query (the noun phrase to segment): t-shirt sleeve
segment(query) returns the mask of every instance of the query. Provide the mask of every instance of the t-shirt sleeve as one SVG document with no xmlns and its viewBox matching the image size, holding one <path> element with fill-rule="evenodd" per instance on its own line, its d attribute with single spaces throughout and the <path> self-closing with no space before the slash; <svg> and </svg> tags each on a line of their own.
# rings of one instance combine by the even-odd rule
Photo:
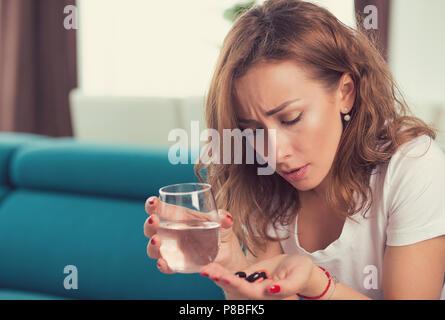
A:
<svg viewBox="0 0 445 320">
<path fill-rule="evenodd" d="M 387 239 L 386 244 L 390 246 L 403 246 L 429 239 L 445 234 L 445 155 L 436 142 L 428 136 L 421 136 L 401 146 L 391 159 L 388 166 L 386 185 L 388 192 L 387 204 L 388 208 L 388 221 L 386 231 Z"/>
</svg>

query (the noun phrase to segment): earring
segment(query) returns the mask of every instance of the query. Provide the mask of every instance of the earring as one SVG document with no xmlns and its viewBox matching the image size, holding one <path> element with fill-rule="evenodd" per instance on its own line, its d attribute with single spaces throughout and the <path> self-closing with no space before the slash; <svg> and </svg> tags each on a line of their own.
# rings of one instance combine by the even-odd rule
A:
<svg viewBox="0 0 445 320">
<path fill-rule="evenodd" d="M 347 114 L 344 116 L 344 120 L 346 121 L 350 121 L 351 117 L 349 114 Z M 346 106 L 344 109 L 345 112 L 348 112 L 348 108 Z"/>
</svg>

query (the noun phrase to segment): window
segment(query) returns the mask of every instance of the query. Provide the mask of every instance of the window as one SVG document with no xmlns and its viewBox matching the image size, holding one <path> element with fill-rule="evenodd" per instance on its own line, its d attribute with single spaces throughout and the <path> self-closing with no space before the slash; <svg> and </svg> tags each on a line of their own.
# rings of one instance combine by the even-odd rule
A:
<svg viewBox="0 0 445 320">
<path fill-rule="evenodd" d="M 223 39 L 231 27 L 231 23 L 223 18 L 223 11 L 241 0 L 175 0 L 165 1 L 143 0 L 78 0 L 79 16 L 79 85 L 84 94 L 101 95 L 187 96 L 204 95 L 207 91 Z M 353 23 L 353 0 L 325 0 L 315 2 L 325 6 L 347 24 Z"/>
<path fill-rule="evenodd" d="M 232 24 L 223 18 L 223 11 L 237 1 L 205 0 L 194 0 L 190 1 L 178 0 L 163 1 L 131 0 L 96 0 L 92 1 L 78 0 L 79 16 L 79 80 L 81 89 L 88 94 L 176 96 L 203 95 L 207 89 L 223 39 Z"/>
</svg>

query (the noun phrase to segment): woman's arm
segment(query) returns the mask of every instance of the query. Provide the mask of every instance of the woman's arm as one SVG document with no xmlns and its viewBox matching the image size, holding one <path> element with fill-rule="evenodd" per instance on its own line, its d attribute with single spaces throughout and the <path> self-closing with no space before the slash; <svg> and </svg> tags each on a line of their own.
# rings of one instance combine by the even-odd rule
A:
<svg viewBox="0 0 445 320">
<path fill-rule="evenodd" d="M 370 300 L 372 299 L 351 288 L 339 282 L 335 284 L 332 282 L 328 290 L 319 300 Z M 329 281 L 325 272 L 318 267 L 314 264 L 313 269 L 306 288 L 300 291 L 299 294 L 304 296 L 311 297 L 317 297 L 325 290 L 328 285 Z"/>
<path fill-rule="evenodd" d="M 324 271 L 314 264 L 310 257 L 297 254 L 291 255 L 279 254 L 271 258 L 264 259 L 248 266 L 244 271 L 248 274 L 264 268 L 274 277 L 258 283 L 249 283 L 237 277 L 230 271 L 217 264 L 208 264 L 203 271 L 214 280 L 216 284 L 222 288 L 226 294 L 227 299 L 297 299 L 296 292 L 303 296 L 314 297 L 319 296 L 326 288 L 328 284 L 328 279 Z M 400 299 L 439 299 L 444 280 L 445 266 L 445 235 L 406 246 L 387 246 L 384 257 L 383 276 L 383 286 L 384 298 L 393 300 Z M 367 296 L 341 283 L 332 284 L 320 300 L 370 300 Z M 273 252 L 273 244 L 269 252 Z"/>
<path fill-rule="evenodd" d="M 444 282 L 445 268 L 445 236 L 441 236 L 410 245 L 404 246 L 387 246 L 385 251 L 383 273 L 383 286 L 385 299 L 439 299 Z"/>
<path fill-rule="evenodd" d="M 445 270 L 445 235 L 406 246 L 387 246 L 385 250 L 383 272 L 383 286 L 384 298 L 388 300 L 397 300 L 408 299 L 412 300 L 425 299 L 439 299 L 444 282 Z M 352 289 L 341 283 L 337 283 L 336 287 L 332 286 L 322 299 L 341 300 L 366 299 L 371 299 L 359 292 Z M 300 293 L 306 296 L 317 296 L 326 288 L 328 281 L 324 272 L 314 265 L 315 268 L 308 283 L 307 289 Z"/>
</svg>

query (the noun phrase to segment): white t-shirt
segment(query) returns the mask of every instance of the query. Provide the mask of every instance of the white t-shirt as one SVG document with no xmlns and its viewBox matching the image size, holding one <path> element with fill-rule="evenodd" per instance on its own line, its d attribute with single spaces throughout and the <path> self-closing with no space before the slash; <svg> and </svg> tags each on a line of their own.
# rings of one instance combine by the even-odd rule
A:
<svg viewBox="0 0 445 320">
<path fill-rule="evenodd" d="M 271 235 L 290 236 L 287 240 L 280 241 L 284 253 L 291 254 L 297 253 L 309 255 L 316 264 L 325 268 L 342 283 L 373 299 L 383 299 L 383 287 L 382 283 L 384 250 L 386 246 L 403 246 L 429 239 L 445 234 L 445 156 L 436 141 L 432 140 L 429 136 L 423 135 L 412 140 L 401 146 L 386 165 L 377 166 L 370 178 L 370 183 L 373 194 L 373 204 L 364 219 L 361 211 L 353 216 L 359 223 L 346 219 L 342 232 L 339 238 L 324 249 L 310 253 L 300 247 L 296 233 L 298 218 L 289 226 L 280 226 L 276 229 L 268 228 Z M 441 298 L 445 299 L 445 285 Z"/>
</svg>

